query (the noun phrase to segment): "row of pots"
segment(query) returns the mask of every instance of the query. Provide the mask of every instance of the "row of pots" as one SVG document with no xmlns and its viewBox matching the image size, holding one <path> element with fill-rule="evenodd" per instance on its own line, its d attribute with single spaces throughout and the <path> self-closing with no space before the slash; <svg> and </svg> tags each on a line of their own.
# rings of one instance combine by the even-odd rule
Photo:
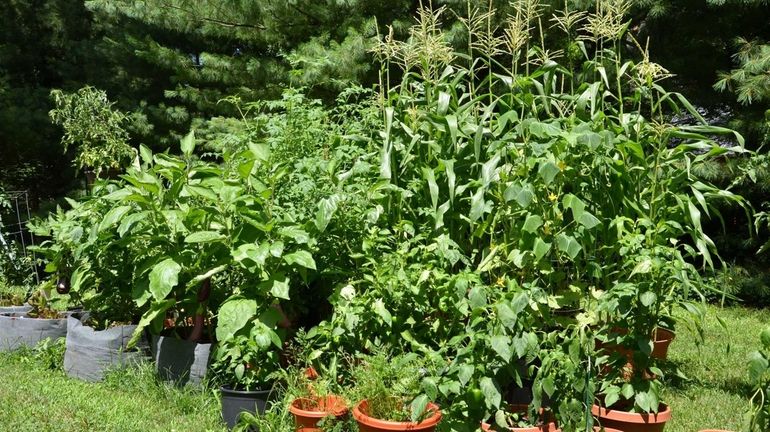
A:
<svg viewBox="0 0 770 432">
<path fill-rule="evenodd" d="M 31 318 L 25 315 L 29 308 L 25 307 L 17 307 L 15 312 L 8 312 L 8 308 L 0 311 L 0 351 L 12 351 L 24 346 L 33 347 L 45 339 L 55 340 L 65 337 L 64 371 L 68 376 L 91 382 L 100 381 L 107 370 L 135 362 L 144 357 L 147 350 L 151 354 L 161 379 L 181 385 L 190 384 L 199 384 L 203 378 L 207 369 L 211 350 L 211 344 L 192 342 L 166 336 L 152 336 L 149 341 L 143 339 L 134 350 L 127 350 L 128 342 L 136 329 L 135 325 L 122 325 L 98 331 L 84 324 L 88 316 L 87 312 L 67 312 L 57 319 Z"/>
<path fill-rule="evenodd" d="M 610 410 L 594 405 L 591 412 L 599 421 L 602 427 L 596 427 L 594 431 L 617 432 L 650 432 L 661 431 L 664 425 L 671 417 L 671 411 L 666 405 L 659 414 L 644 414 L 638 415 L 633 413 Z M 299 398 L 294 400 L 289 407 L 289 411 L 294 415 L 297 429 L 306 432 L 313 432 L 320 431 L 317 427 L 320 420 L 330 416 L 341 418 L 347 414 L 348 409 L 343 399 L 337 396 L 332 395 L 317 399 Z M 362 432 L 406 431 L 433 432 L 441 419 L 441 412 L 438 406 L 432 403 L 428 405 L 428 411 L 432 413 L 429 417 L 418 423 L 385 421 L 371 417 L 367 414 L 368 402 L 364 400 L 356 404 L 353 409 L 353 416 Z M 509 429 L 513 432 L 562 432 L 554 421 L 547 421 L 537 427 L 516 427 Z M 491 425 L 482 422 L 481 429 L 486 432 L 491 430 Z"/>
<path fill-rule="evenodd" d="M 87 315 L 82 313 L 66 313 L 64 318 L 58 319 L 27 318 L 25 314 L 30 308 L 23 306 L 0 309 L 0 351 L 17 349 L 22 346 L 32 347 L 45 338 L 66 338 L 65 371 L 70 376 L 89 381 L 100 381 L 106 369 L 124 364 L 141 355 L 139 352 L 128 352 L 125 347 L 136 326 L 119 326 L 98 332 L 82 323 Z M 161 378 L 181 384 L 199 384 L 206 372 L 212 344 L 197 343 L 164 336 L 152 336 L 150 350 Z M 639 414 L 593 406 L 592 413 L 609 432 L 614 428 L 623 432 L 661 432 L 671 416 L 670 409 L 665 404 L 658 414 Z M 295 417 L 298 428 L 310 432 L 316 429 L 319 420 L 330 415 L 337 417 L 345 415 L 349 410 L 342 400 L 334 395 L 320 400 L 296 399 L 289 409 Z M 353 415 L 362 432 L 409 430 L 431 432 L 440 421 L 441 415 L 438 406 L 431 404 L 428 409 L 435 413 L 421 423 L 391 422 L 375 419 L 367 415 L 367 401 L 361 401 L 353 407 Z M 264 412 L 270 391 L 245 392 L 222 387 L 222 415 L 228 426 L 233 427 L 237 422 L 241 412 Z M 654 356 L 665 359 L 670 344 L 674 337 L 673 333 L 661 329 L 656 332 Z M 550 422 L 539 428 L 513 429 L 522 432 L 558 432 L 557 424 Z M 488 430 L 490 425 L 484 425 L 483 429 Z M 607 345 L 606 349 L 618 349 Z"/>
</svg>

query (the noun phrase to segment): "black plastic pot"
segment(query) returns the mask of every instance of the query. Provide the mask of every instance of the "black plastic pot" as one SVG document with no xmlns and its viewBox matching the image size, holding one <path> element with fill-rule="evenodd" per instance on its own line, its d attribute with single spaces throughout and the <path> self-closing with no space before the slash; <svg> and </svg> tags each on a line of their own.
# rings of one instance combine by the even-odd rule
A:
<svg viewBox="0 0 770 432">
<path fill-rule="evenodd" d="M 212 344 L 189 341 L 170 336 L 161 336 L 153 335 L 151 339 L 151 351 L 160 378 L 165 381 L 171 382 L 179 386 L 190 385 L 198 386 L 204 378 L 207 370 L 212 349 Z"/>
<path fill-rule="evenodd" d="M 245 391 L 237 390 L 227 387 L 220 387 L 221 394 L 222 416 L 227 426 L 231 429 L 237 424 L 241 413 L 246 412 L 253 414 L 262 414 L 265 412 L 267 403 L 271 394 L 271 390 Z"/>
</svg>

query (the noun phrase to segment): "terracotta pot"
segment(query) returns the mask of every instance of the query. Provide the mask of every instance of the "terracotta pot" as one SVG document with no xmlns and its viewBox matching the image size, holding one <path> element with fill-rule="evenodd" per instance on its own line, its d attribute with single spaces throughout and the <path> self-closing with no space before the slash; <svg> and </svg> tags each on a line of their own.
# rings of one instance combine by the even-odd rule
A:
<svg viewBox="0 0 770 432">
<path fill-rule="evenodd" d="M 304 428 L 316 428 L 320 420 L 330 416 L 341 417 L 348 413 L 348 408 L 344 400 L 340 397 L 336 395 L 329 395 L 325 397 L 309 398 L 298 398 L 293 401 L 289 407 L 289 411 L 294 415 L 296 425 L 298 430 Z"/>
<path fill-rule="evenodd" d="M 675 338 L 675 333 L 669 330 L 657 327 L 653 335 L 654 337 L 653 350 L 651 356 L 658 359 L 667 359 L 668 355 L 668 350 L 670 345 Z"/>
<path fill-rule="evenodd" d="M 656 328 L 653 332 L 653 349 L 650 357 L 663 360 L 667 359 L 669 346 L 675 338 L 675 333 L 669 330 L 661 328 Z M 603 349 L 608 352 L 616 352 L 626 356 L 630 359 L 633 357 L 633 351 L 627 349 L 627 348 L 612 344 L 606 344 L 597 340 L 596 345 L 596 349 Z M 618 329 L 617 333 L 622 335 L 628 332 L 623 329 Z"/>
<path fill-rule="evenodd" d="M 358 424 L 360 432 L 406 431 L 426 432 L 430 432 L 434 431 L 442 416 L 438 405 L 432 403 L 428 403 L 427 410 L 434 413 L 420 423 L 410 422 L 403 422 L 387 421 L 373 418 L 368 415 L 368 403 L 366 399 L 353 406 L 353 416 Z"/>
<path fill-rule="evenodd" d="M 519 432 L 559 432 L 561 431 L 557 426 L 551 414 L 546 412 L 543 408 L 540 408 L 539 414 L 544 420 L 541 425 L 534 427 L 519 427 L 509 428 L 510 431 Z M 508 411 L 515 413 L 526 413 L 530 406 L 523 404 L 513 404 L 508 406 Z M 491 425 L 482 422 L 481 426 L 482 430 L 486 432 L 491 430 Z"/>
<path fill-rule="evenodd" d="M 657 414 L 653 413 L 639 413 L 616 410 L 609 409 L 595 405 L 592 406 L 592 414 L 598 418 L 600 425 L 606 428 L 612 428 L 617 429 L 623 432 L 662 432 L 666 424 L 671 418 L 671 409 L 666 405 L 661 403 L 660 408 L 662 408 Z"/>
<path fill-rule="evenodd" d="M 509 431 L 516 432 L 561 432 L 561 429 L 558 429 L 555 422 L 548 422 L 536 427 L 515 427 L 509 428 Z M 491 425 L 482 422 L 481 429 L 485 432 L 492 431 Z"/>
<path fill-rule="evenodd" d="M 617 429 L 606 427 L 595 426 L 593 430 L 595 432 L 624 432 Z"/>
</svg>

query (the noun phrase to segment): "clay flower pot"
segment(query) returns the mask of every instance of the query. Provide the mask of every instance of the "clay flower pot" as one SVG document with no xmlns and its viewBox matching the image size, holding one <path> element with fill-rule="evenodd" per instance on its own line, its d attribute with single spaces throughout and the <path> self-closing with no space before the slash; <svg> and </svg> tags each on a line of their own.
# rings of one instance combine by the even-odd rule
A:
<svg viewBox="0 0 770 432">
<path fill-rule="evenodd" d="M 515 427 L 509 428 L 509 431 L 514 432 L 561 432 L 561 429 L 558 429 L 555 422 L 548 422 L 536 427 Z M 492 431 L 491 425 L 482 422 L 481 428 L 485 432 Z"/>
<path fill-rule="evenodd" d="M 599 423 L 606 428 L 613 428 L 625 432 L 662 432 L 666 423 L 671 419 L 671 410 L 666 404 L 660 404 L 660 409 L 658 413 L 638 413 L 619 410 L 615 410 L 593 405 L 591 410 L 593 415 L 598 418 Z"/>
<path fill-rule="evenodd" d="M 539 412 L 541 417 L 543 420 L 542 424 L 532 427 L 515 427 L 509 428 L 509 431 L 516 432 L 561 432 L 553 418 L 553 417 L 550 413 L 546 413 L 542 407 Z M 526 413 L 529 407 L 527 404 L 514 404 L 509 406 L 509 410 L 514 413 Z M 492 431 L 491 426 L 492 425 L 482 422 L 481 427 L 484 432 Z"/>
<path fill-rule="evenodd" d="M 653 350 L 651 356 L 658 359 L 667 359 L 669 346 L 675 338 L 675 333 L 669 330 L 662 328 L 656 328 L 653 335 Z"/>
<path fill-rule="evenodd" d="M 675 338 L 675 333 L 669 330 L 661 328 L 656 328 L 653 332 L 653 351 L 652 349 L 651 357 L 662 360 L 667 359 L 669 347 Z M 629 362 L 633 357 L 633 352 L 623 347 L 613 344 L 606 344 L 597 340 L 596 345 L 596 349 L 602 349 L 610 353 L 616 352 L 629 358 Z M 617 334 L 626 334 L 625 329 L 618 329 Z"/>
<path fill-rule="evenodd" d="M 617 429 L 609 428 L 608 427 L 594 426 L 593 432 L 624 432 Z"/>
<path fill-rule="evenodd" d="M 366 399 L 353 406 L 353 416 L 358 424 L 360 432 L 376 432 L 399 431 L 433 432 L 441 419 L 441 412 L 438 406 L 433 403 L 429 403 L 426 410 L 433 413 L 424 420 L 418 423 L 412 422 L 401 422 L 381 420 L 368 416 L 368 403 Z"/>
<path fill-rule="evenodd" d="M 329 395 L 324 397 L 308 398 L 298 398 L 293 401 L 289 407 L 289 411 L 294 415 L 296 425 L 298 429 L 305 428 L 316 428 L 320 420 L 327 417 L 332 416 L 339 418 L 347 414 L 348 408 L 345 402 L 341 397 L 334 395 Z"/>
</svg>

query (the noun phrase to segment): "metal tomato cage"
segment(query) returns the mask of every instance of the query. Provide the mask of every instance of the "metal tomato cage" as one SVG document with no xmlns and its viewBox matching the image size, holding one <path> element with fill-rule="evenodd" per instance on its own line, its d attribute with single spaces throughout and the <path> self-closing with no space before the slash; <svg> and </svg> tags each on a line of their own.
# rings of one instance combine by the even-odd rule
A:
<svg viewBox="0 0 770 432">
<path fill-rule="evenodd" d="M 3 259 L 7 259 L 18 271 L 25 262 L 29 263 L 29 269 L 34 278 L 36 284 L 40 283 L 36 264 L 37 258 L 34 252 L 28 248 L 36 244 L 34 234 L 27 229 L 27 223 L 31 218 L 31 211 L 29 201 L 29 195 L 27 191 L 6 191 L 0 190 L 0 255 L 4 255 Z"/>
</svg>

